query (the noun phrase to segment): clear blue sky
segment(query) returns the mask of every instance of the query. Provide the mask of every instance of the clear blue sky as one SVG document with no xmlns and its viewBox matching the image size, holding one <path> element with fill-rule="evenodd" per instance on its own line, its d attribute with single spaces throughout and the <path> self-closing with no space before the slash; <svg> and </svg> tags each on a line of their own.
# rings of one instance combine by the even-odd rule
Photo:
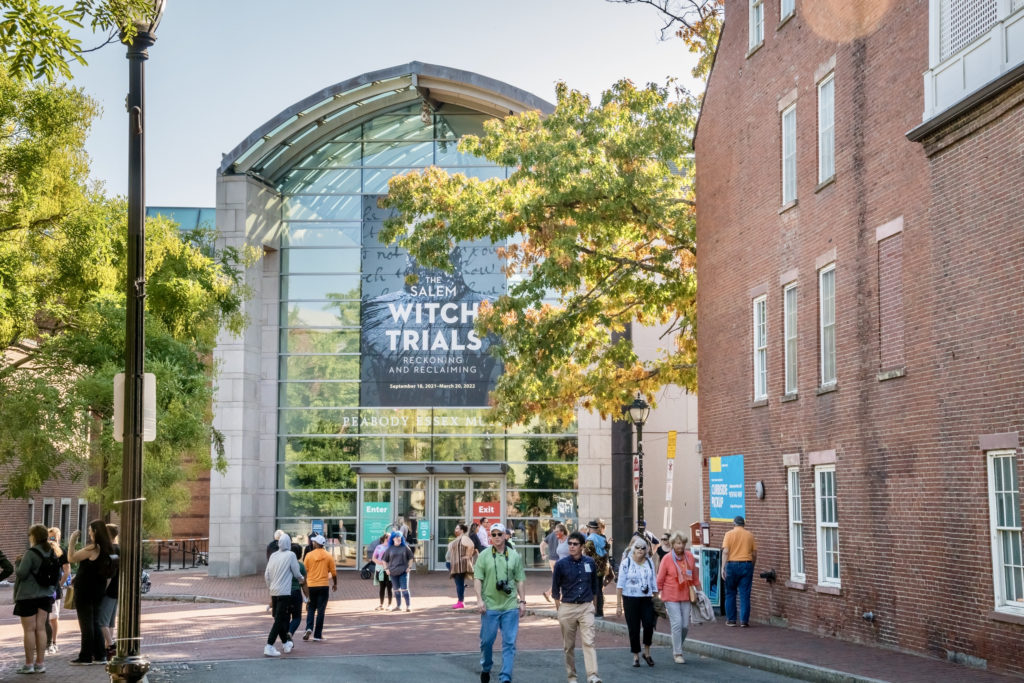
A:
<svg viewBox="0 0 1024 683">
<path fill-rule="evenodd" d="M 554 101 L 554 84 L 560 80 L 595 97 L 619 78 L 662 83 L 672 75 L 688 86 L 693 59 L 680 39 L 659 41 L 660 15 L 650 7 L 614 4 L 599 0 L 386 0 L 170 0 L 146 67 L 147 165 L 146 204 L 152 206 L 214 206 L 216 171 L 222 156 L 260 125 L 291 104 L 324 87 L 362 73 L 415 60 L 478 72 Z M 102 114 L 94 124 L 88 145 L 94 178 L 103 181 L 109 194 L 127 193 L 127 116 L 124 111 L 128 66 L 123 46 L 111 45 L 89 56 L 89 66 L 74 68 L 75 82 L 102 105 Z"/>
</svg>

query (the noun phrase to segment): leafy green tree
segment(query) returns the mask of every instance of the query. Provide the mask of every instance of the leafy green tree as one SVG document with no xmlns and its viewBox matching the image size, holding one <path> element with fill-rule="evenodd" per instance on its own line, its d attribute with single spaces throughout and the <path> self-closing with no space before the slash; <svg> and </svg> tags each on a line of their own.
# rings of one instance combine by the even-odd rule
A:
<svg viewBox="0 0 1024 683">
<path fill-rule="evenodd" d="M 501 251 L 510 281 L 509 293 L 492 304 L 482 304 L 477 322 L 479 333 L 496 333 L 504 342 L 495 349 L 506 367 L 492 397 L 497 419 L 510 424 L 538 416 L 544 422 L 569 423 L 578 403 L 604 414 L 617 414 L 639 389 L 650 398 L 664 384 L 695 387 L 695 256 L 691 142 L 695 111 L 693 98 L 674 99 L 668 87 L 637 87 L 629 81 L 619 81 L 593 105 L 587 96 L 559 83 L 555 111 L 547 117 L 531 111 L 486 123 L 484 135 L 463 137 L 459 150 L 517 169 L 506 179 L 479 180 L 433 168 L 394 178 L 381 205 L 397 212 L 385 225 L 382 241 L 400 241 L 424 266 L 451 269 L 446 257 L 455 242 L 487 238 L 508 244 Z M 653 359 L 640 359 L 629 340 L 616 335 L 633 322 L 665 326 L 665 348 Z"/>
<path fill-rule="evenodd" d="M 0 66 L 7 74 L 18 79 L 42 79 L 51 83 L 62 77 L 71 78 L 69 61 L 86 64 L 84 55 L 105 45 L 118 41 L 123 32 L 125 41 L 130 42 L 137 32 L 130 18 L 150 16 L 154 10 L 152 0 L 75 0 L 69 3 L 47 4 L 38 0 L 0 0 L 0 10 L 3 14 L 0 23 Z M 73 35 L 74 30 L 86 27 L 94 33 L 106 33 L 105 38 L 101 44 L 90 48 L 84 47 L 81 41 Z"/>
<path fill-rule="evenodd" d="M 86 186 L 87 165 L 82 143 L 95 106 L 77 90 L 62 86 L 35 85 L 0 74 L 0 267 L 0 463 L 10 470 L 7 481 L 0 484 L 0 494 L 21 498 L 57 475 L 81 476 L 92 469 L 101 475 L 89 495 L 109 508 L 120 493 L 121 445 L 112 439 L 113 376 L 124 369 L 127 207 L 123 200 L 110 200 Z M 190 468 L 224 467 L 220 435 L 211 427 L 212 353 L 218 332 L 225 328 L 237 333 L 245 326 L 241 305 L 246 293 L 239 270 L 251 257 L 229 249 L 216 253 L 211 232 L 182 233 L 166 219 L 147 222 L 146 366 L 157 375 L 158 440 L 145 446 L 144 524 L 151 533 L 166 533 L 169 517 L 189 502 L 184 484 Z M 212 462 L 211 448 L 220 456 Z"/>
</svg>

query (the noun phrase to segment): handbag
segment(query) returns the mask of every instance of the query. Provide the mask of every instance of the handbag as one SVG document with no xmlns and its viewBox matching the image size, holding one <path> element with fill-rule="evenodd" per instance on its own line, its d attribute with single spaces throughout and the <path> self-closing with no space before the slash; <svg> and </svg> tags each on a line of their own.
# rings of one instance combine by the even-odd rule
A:
<svg viewBox="0 0 1024 683">
<path fill-rule="evenodd" d="M 694 586 L 691 584 L 689 587 L 689 603 L 696 603 L 698 598 L 697 596 L 697 592 Z"/>
<path fill-rule="evenodd" d="M 63 605 L 65 609 L 72 610 L 76 608 L 75 599 L 75 590 L 73 585 L 67 587 L 64 592 Z"/>
</svg>

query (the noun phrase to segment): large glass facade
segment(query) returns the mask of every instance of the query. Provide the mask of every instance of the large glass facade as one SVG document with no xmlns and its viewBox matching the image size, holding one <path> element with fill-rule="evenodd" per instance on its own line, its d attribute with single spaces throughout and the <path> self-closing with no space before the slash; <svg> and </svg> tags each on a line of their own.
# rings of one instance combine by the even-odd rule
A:
<svg viewBox="0 0 1024 683">
<path fill-rule="evenodd" d="M 447 104 L 434 113 L 425 113 L 419 103 L 376 115 L 316 145 L 280 176 L 284 228 L 281 246 L 277 514 L 278 527 L 300 535 L 321 524 L 340 565 L 354 568 L 364 562 L 369 545 L 388 524 L 406 525 L 420 539 L 416 554 L 428 568 L 444 568 L 444 550 L 457 523 L 485 516 L 506 521 L 528 566 L 545 566 L 537 548 L 552 516 L 577 525 L 578 463 L 576 429 L 554 430 L 538 425 L 508 430 L 488 422 L 483 392 L 460 392 L 461 384 L 431 402 L 387 379 L 368 391 L 368 369 L 380 367 L 380 347 L 419 343 L 421 331 L 395 333 L 368 343 L 367 306 L 375 300 L 386 303 L 395 319 L 404 311 L 402 295 L 381 287 L 377 262 L 403 261 L 400 250 L 376 242 L 376 196 L 387 193 L 387 181 L 393 176 L 432 165 L 479 178 L 505 177 L 509 170 L 459 152 L 455 143 L 464 133 L 480 133 L 487 116 Z M 467 296 L 454 307 L 435 309 L 472 329 L 468 311 L 485 295 L 482 277 L 465 267 Z M 422 331 L 424 348 L 460 348 L 456 331 L 438 340 L 436 330 Z M 410 367 L 404 370 L 427 374 L 438 369 Z"/>
</svg>

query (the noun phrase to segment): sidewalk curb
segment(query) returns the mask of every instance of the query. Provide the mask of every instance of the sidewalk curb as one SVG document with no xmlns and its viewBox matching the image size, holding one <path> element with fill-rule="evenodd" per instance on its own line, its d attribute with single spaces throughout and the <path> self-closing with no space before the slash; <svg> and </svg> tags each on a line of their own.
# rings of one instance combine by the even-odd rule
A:
<svg viewBox="0 0 1024 683">
<path fill-rule="evenodd" d="M 792 660 L 688 638 L 684 644 L 684 651 L 769 672 L 816 683 L 888 683 L 880 679 L 858 675 Z M 596 630 L 625 635 L 627 630 L 625 625 L 600 619 L 595 619 Z M 526 613 L 557 620 L 555 609 L 528 609 Z M 669 634 L 655 632 L 653 637 L 655 644 L 671 646 L 671 638 Z"/>
<path fill-rule="evenodd" d="M 249 602 L 224 598 L 197 595 L 179 594 L 144 594 L 139 597 L 147 601 L 155 601 L 201 603 L 222 603 L 242 605 L 250 605 L 254 603 Z"/>
</svg>

